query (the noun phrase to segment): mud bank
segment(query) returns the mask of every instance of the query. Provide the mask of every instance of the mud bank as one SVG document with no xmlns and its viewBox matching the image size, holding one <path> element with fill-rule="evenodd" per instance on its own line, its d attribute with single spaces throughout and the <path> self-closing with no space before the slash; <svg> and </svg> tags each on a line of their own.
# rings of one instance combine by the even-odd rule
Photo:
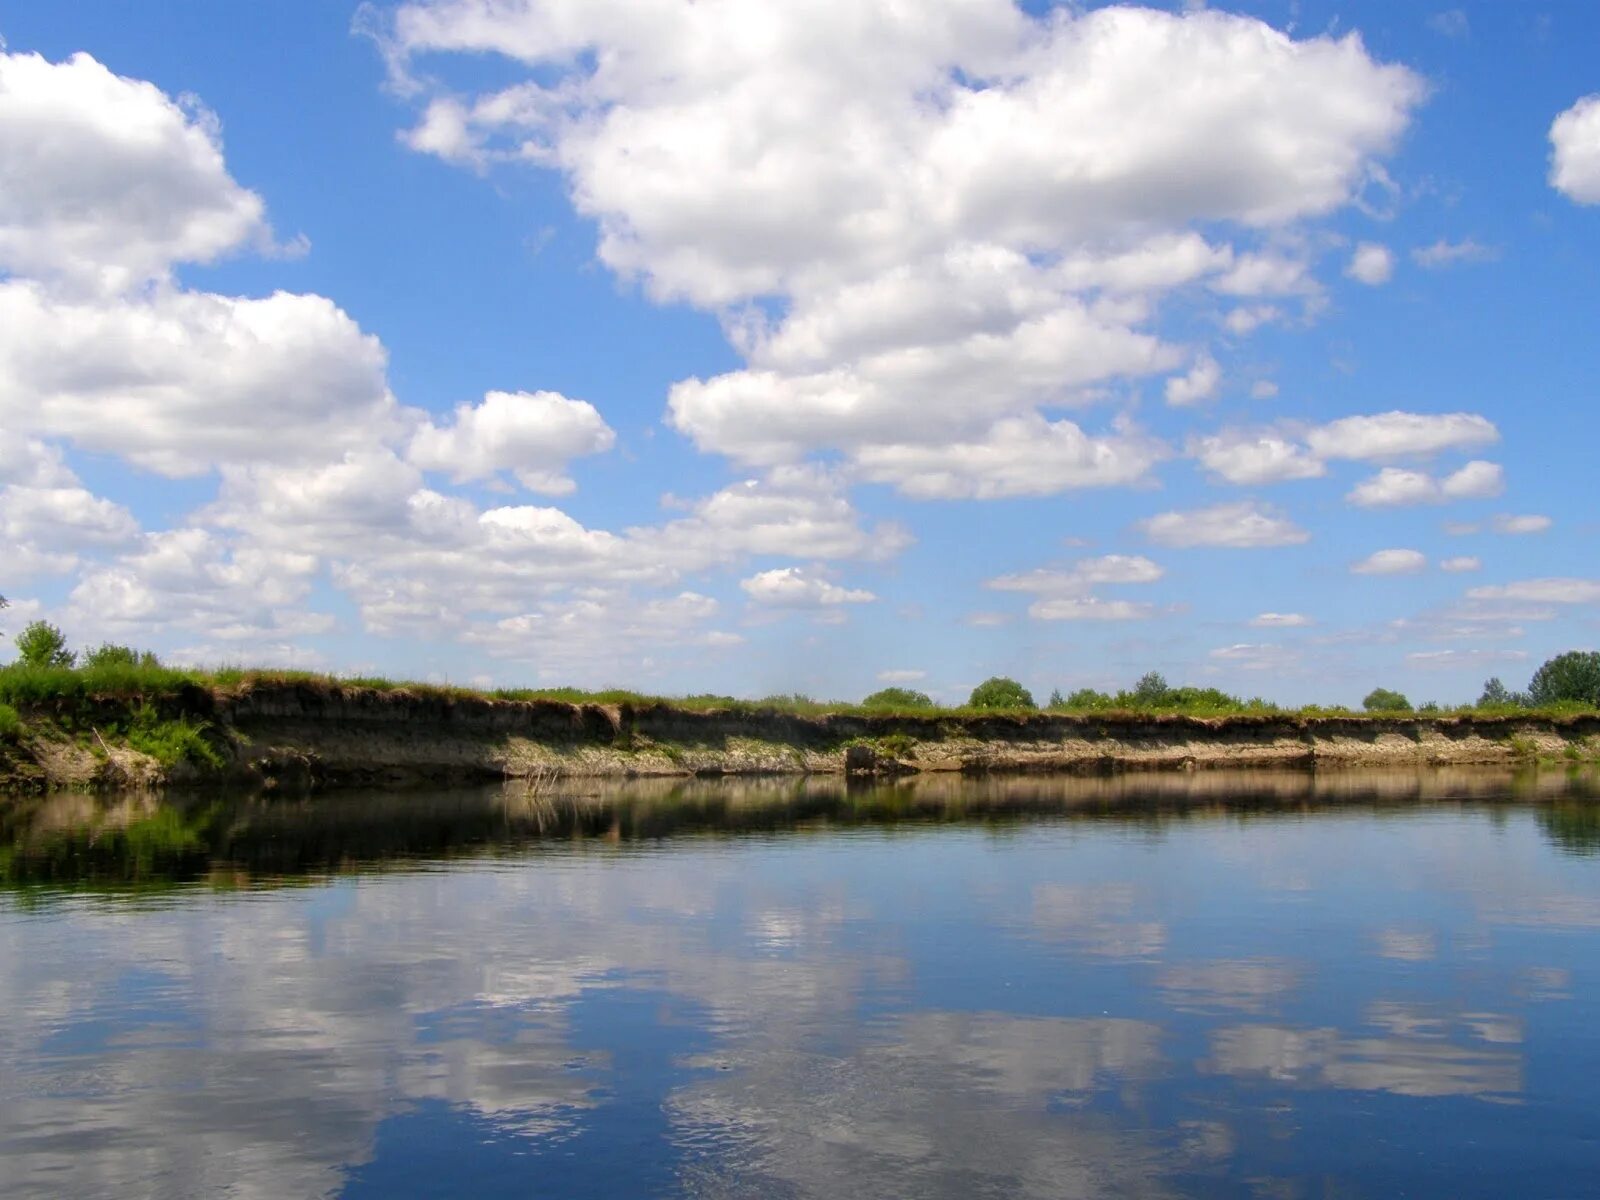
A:
<svg viewBox="0 0 1600 1200">
<path fill-rule="evenodd" d="M 164 719 L 203 722 L 216 761 L 165 764 L 103 732 L 125 724 L 130 700 L 107 698 L 29 709 L 22 736 L 0 745 L 0 790 L 91 789 L 231 782 L 295 790 L 583 777 L 620 778 L 688 776 L 954 773 L 967 774 L 1080 774 L 1237 768 L 1506 765 L 1537 759 L 1591 760 L 1600 756 L 1600 716 L 1304 717 L 1288 714 L 1244 714 L 1218 717 L 1034 714 L 972 716 L 798 715 L 774 711 L 695 711 L 664 704 L 635 707 L 492 699 L 355 688 L 276 685 L 227 691 L 192 688 L 152 702 Z"/>
</svg>

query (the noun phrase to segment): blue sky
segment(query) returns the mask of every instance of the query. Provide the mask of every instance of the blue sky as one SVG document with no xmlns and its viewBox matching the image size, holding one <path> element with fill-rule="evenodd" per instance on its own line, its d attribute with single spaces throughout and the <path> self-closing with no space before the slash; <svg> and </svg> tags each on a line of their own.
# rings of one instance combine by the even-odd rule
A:
<svg viewBox="0 0 1600 1200">
<path fill-rule="evenodd" d="M 1519 686 L 1549 654 L 1600 642 L 1591 425 L 1600 360 L 1593 266 L 1600 242 L 1600 20 L 1592 5 L 1257 4 L 1126 9 L 936 0 L 909 17 L 875 2 L 759 6 L 670 0 L 432 0 L 359 6 L 316 2 L 249 6 L 0 4 L 0 591 L 13 601 L 3 628 L 45 616 L 79 642 L 130 641 L 177 660 L 294 665 L 505 685 L 567 683 L 852 698 L 897 681 L 954 701 L 990 673 L 1014 674 L 1038 691 L 1127 684 L 1145 671 L 1287 701 L 1353 701 L 1379 683 L 1424 699 L 1469 700 L 1491 673 Z"/>
</svg>

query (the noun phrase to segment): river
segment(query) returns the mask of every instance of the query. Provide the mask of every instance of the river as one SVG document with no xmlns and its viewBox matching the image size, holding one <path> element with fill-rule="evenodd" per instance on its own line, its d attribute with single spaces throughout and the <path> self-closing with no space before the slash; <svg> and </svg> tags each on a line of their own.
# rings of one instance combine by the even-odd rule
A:
<svg viewBox="0 0 1600 1200">
<path fill-rule="evenodd" d="M 607 784 L 311 798 L 217 794 L 0 799 L 0 1194 L 9 1197 L 1250 1197 L 1575 1197 L 1600 1194 L 1600 779 L 1591 771 L 1464 771 L 1002 780 L 929 779 L 852 787 L 838 780 Z"/>
</svg>

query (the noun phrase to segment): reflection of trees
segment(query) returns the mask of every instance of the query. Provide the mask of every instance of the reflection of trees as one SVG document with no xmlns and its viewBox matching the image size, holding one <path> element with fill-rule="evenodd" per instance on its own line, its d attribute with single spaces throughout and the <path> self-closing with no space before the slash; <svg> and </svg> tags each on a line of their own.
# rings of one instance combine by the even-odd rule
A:
<svg viewBox="0 0 1600 1200">
<path fill-rule="evenodd" d="M 1538 809 L 1538 819 L 1544 831 L 1555 845 L 1571 854 L 1589 856 L 1600 854 L 1600 803 L 1592 801 L 1574 801 L 1551 804 Z"/>
<path fill-rule="evenodd" d="M 0 886 L 145 890 L 201 881 L 228 888 L 377 868 L 396 862 L 517 853 L 573 841 L 633 845 L 670 837 L 711 837 L 862 826 L 891 830 L 945 823 L 978 823 L 998 832 L 1043 820 L 1104 822 L 1158 836 L 1175 822 L 1267 820 L 1337 810 L 1370 818 L 1409 814 L 1424 805 L 1489 804 L 1494 815 L 1513 802 L 1535 801 L 1545 830 L 1565 849 L 1584 854 L 1600 849 L 1600 810 L 1592 774 L 1446 769 L 1441 770 L 1294 772 L 1257 771 L 1006 778 L 932 774 L 885 782 L 849 782 L 836 777 L 701 780 L 563 781 L 557 791 L 503 788 L 317 796 L 143 796 L 103 799 L 74 795 L 0 802 Z"/>
<path fill-rule="evenodd" d="M 49 820 L 50 812 L 0 811 L 0 885 L 23 888 L 69 884 L 123 887 L 137 891 L 201 878 L 212 864 L 211 825 L 219 807 L 213 803 L 184 806 L 153 804 L 131 813 L 125 809 L 91 810 L 79 821 L 64 824 Z"/>
</svg>

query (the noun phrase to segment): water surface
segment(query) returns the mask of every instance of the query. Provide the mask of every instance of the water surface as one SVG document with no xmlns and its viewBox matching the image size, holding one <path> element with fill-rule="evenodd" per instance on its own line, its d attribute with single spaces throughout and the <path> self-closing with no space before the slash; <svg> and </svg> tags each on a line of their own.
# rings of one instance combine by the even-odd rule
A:
<svg viewBox="0 0 1600 1200">
<path fill-rule="evenodd" d="M 31 1196 L 1395 1197 L 1574 1197 L 1598 1194 L 1600 1079 L 1600 791 L 1592 774 L 1462 772 L 1218 775 L 1008 782 L 932 779 L 852 790 L 836 782 L 713 783 L 328 797 L 51 798 L 0 802 L 0 1195 Z"/>
</svg>

